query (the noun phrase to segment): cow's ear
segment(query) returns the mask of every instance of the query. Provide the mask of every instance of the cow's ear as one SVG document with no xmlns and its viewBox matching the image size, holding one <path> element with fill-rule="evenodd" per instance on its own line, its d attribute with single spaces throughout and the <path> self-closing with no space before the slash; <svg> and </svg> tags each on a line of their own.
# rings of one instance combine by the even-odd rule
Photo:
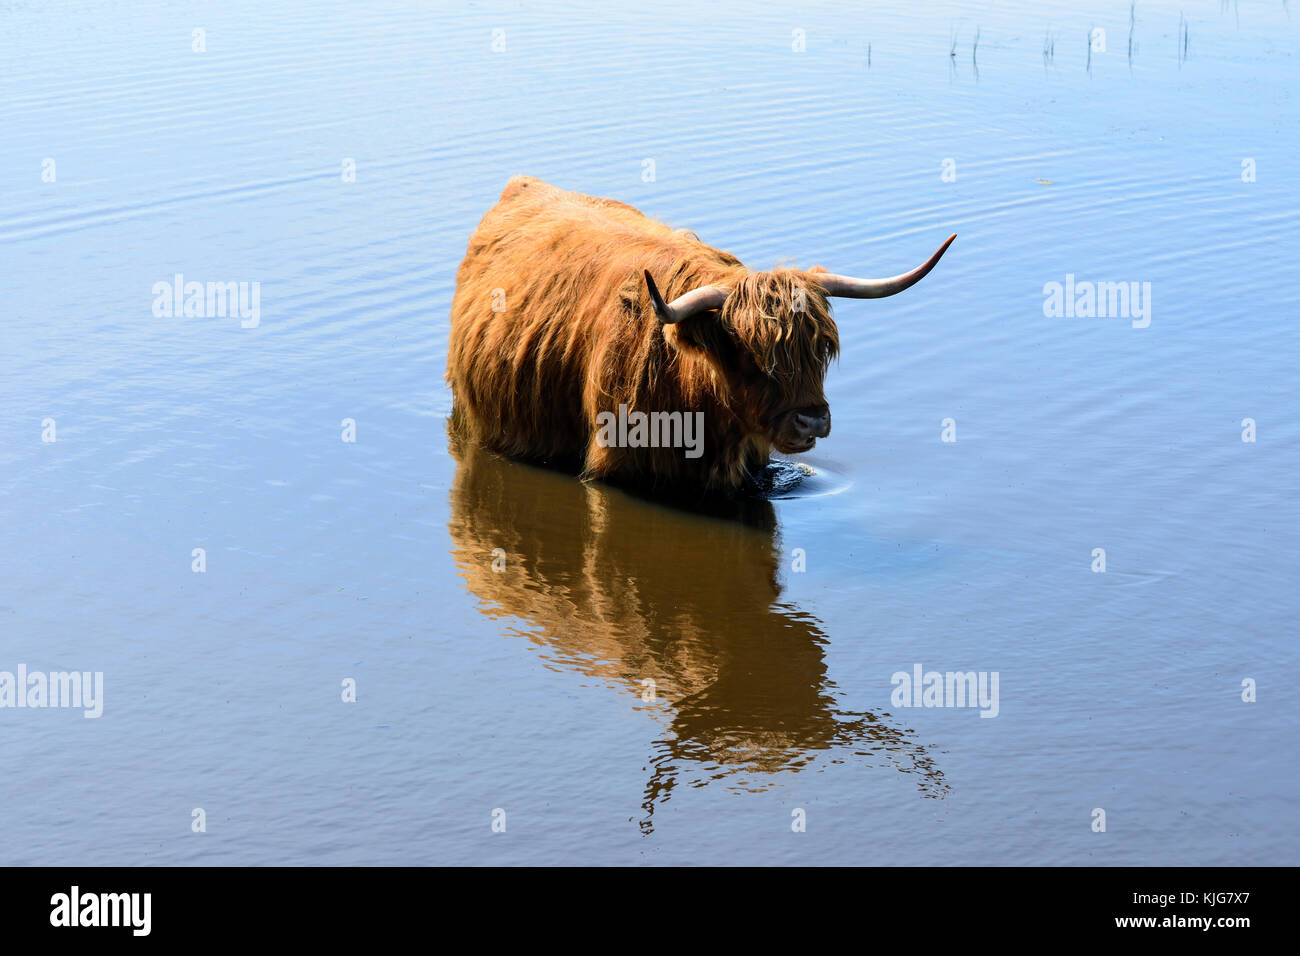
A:
<svg viewBox="0 0 1300 956">
<path fill-rule="evenodd" d="M 688 322 L 661 326 L 662 335 L 669 346 L 675 350 L 688 354 L 700 351 L 700 346 L 689 334 Z"/>
<path fill-rule="evenodd" d="M 703 352 L 717 359 L 725 337 L 719 323 L 717 310 L 711 310 L 673 324 L 662 325 L 663 336 L 669 345 L 687 354 Z"/>
</svg>

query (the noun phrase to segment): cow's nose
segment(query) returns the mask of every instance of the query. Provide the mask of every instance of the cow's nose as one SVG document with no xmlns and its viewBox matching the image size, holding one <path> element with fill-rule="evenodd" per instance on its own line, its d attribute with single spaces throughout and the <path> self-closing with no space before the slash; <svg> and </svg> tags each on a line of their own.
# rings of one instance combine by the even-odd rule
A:
<svg viewBox="0 0 1300 956">
<path fill-rule="evenodd" d="M 820 438 L 825 437 L 829 434 L 831 421 L 829 409 L 824 407 L 803 410 L 796 412 L 792 419 L 794 427 L 801 437 L 807 438 L 811 437 Z"/>
</svg>

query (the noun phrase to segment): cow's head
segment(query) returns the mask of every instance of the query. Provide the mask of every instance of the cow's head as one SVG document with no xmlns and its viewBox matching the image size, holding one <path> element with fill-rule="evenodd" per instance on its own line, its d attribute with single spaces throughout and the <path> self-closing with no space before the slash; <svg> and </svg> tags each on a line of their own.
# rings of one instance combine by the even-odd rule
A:
<svg viewBox="0 0 1300 956">
<path fill-rule="evenodd" d="M 829 435 L 832 416 L 822 388 L 829 363 L 839 352 L 839 339 L 828 301 L 829 297 L 876 298 L 897 294 L 920 280 L 932 269 L 954 239 L 952 235 L 922 266 L 888 279 L 861 279 L 828 273 L 819 269 L 804 271 L 782 269 L 744 274 L 734 285 L 700 287 L 665 303 L 648 271 L 644 278 L 657 316 L 675 345 L 701 349 L 727 382 L 731 409 L 750 432 L 764 436 L 779 452 L 796 453 L 811 450 L 817 439 Z"/>
</svg>

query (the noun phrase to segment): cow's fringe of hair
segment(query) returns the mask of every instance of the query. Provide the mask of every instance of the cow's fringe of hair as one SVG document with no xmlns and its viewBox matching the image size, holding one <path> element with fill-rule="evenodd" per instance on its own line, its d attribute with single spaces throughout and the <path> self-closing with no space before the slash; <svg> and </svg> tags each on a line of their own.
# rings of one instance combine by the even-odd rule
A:
<svg viewBox="0 0 1300 956">
<path fill-rule="evenodd" d="M 801 376 L 814 376 L 820 382 L 830 361 L 838 356 L 839 338 L 824 291 L 815 282 L 815 275 L 792 269 L 779 269 L 767 272 L 745 274 L 735 284 L 722 310 L 721 323 L 749 348 L 763 371 L 781 380 L 797 392 L 802 388 Z"/>
</svg>

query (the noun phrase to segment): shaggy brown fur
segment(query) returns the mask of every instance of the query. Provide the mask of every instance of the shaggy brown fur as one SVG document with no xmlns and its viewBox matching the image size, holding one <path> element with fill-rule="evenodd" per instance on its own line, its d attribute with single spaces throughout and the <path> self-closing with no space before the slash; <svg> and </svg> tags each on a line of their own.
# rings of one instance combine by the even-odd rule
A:
<svg viewBox="0 0 1300 956">
<path fill-rule="evenodd" d="M 838 353 L 838 334 L 816 269 L 751 272 L 731 254 L 709 247 L 684 230 L 675 231 L 626 204 L 564 191 L 530 177 L 515 177 L 475 231 L 459 270 L 452 308 L 447 377 L 454 392 L 453 428 L 508 456 L 573 464 L 589 477 L 661 486 L 737 490 L 766 464 L 781 420 L 795 409 L 826 405 L 822 385 L 828 364 Z M 599 412 L 617 412 L 619 405 L 645 412 L 704 412 L 703 457 L 689 459 L 682 448 L 602 447 L 596 440 Z M 657 318 L 643 277 L 648 269 L 667 301 L 710 283 L 732 290 L 722 309 L 666 326 Z"/>
</svg>

